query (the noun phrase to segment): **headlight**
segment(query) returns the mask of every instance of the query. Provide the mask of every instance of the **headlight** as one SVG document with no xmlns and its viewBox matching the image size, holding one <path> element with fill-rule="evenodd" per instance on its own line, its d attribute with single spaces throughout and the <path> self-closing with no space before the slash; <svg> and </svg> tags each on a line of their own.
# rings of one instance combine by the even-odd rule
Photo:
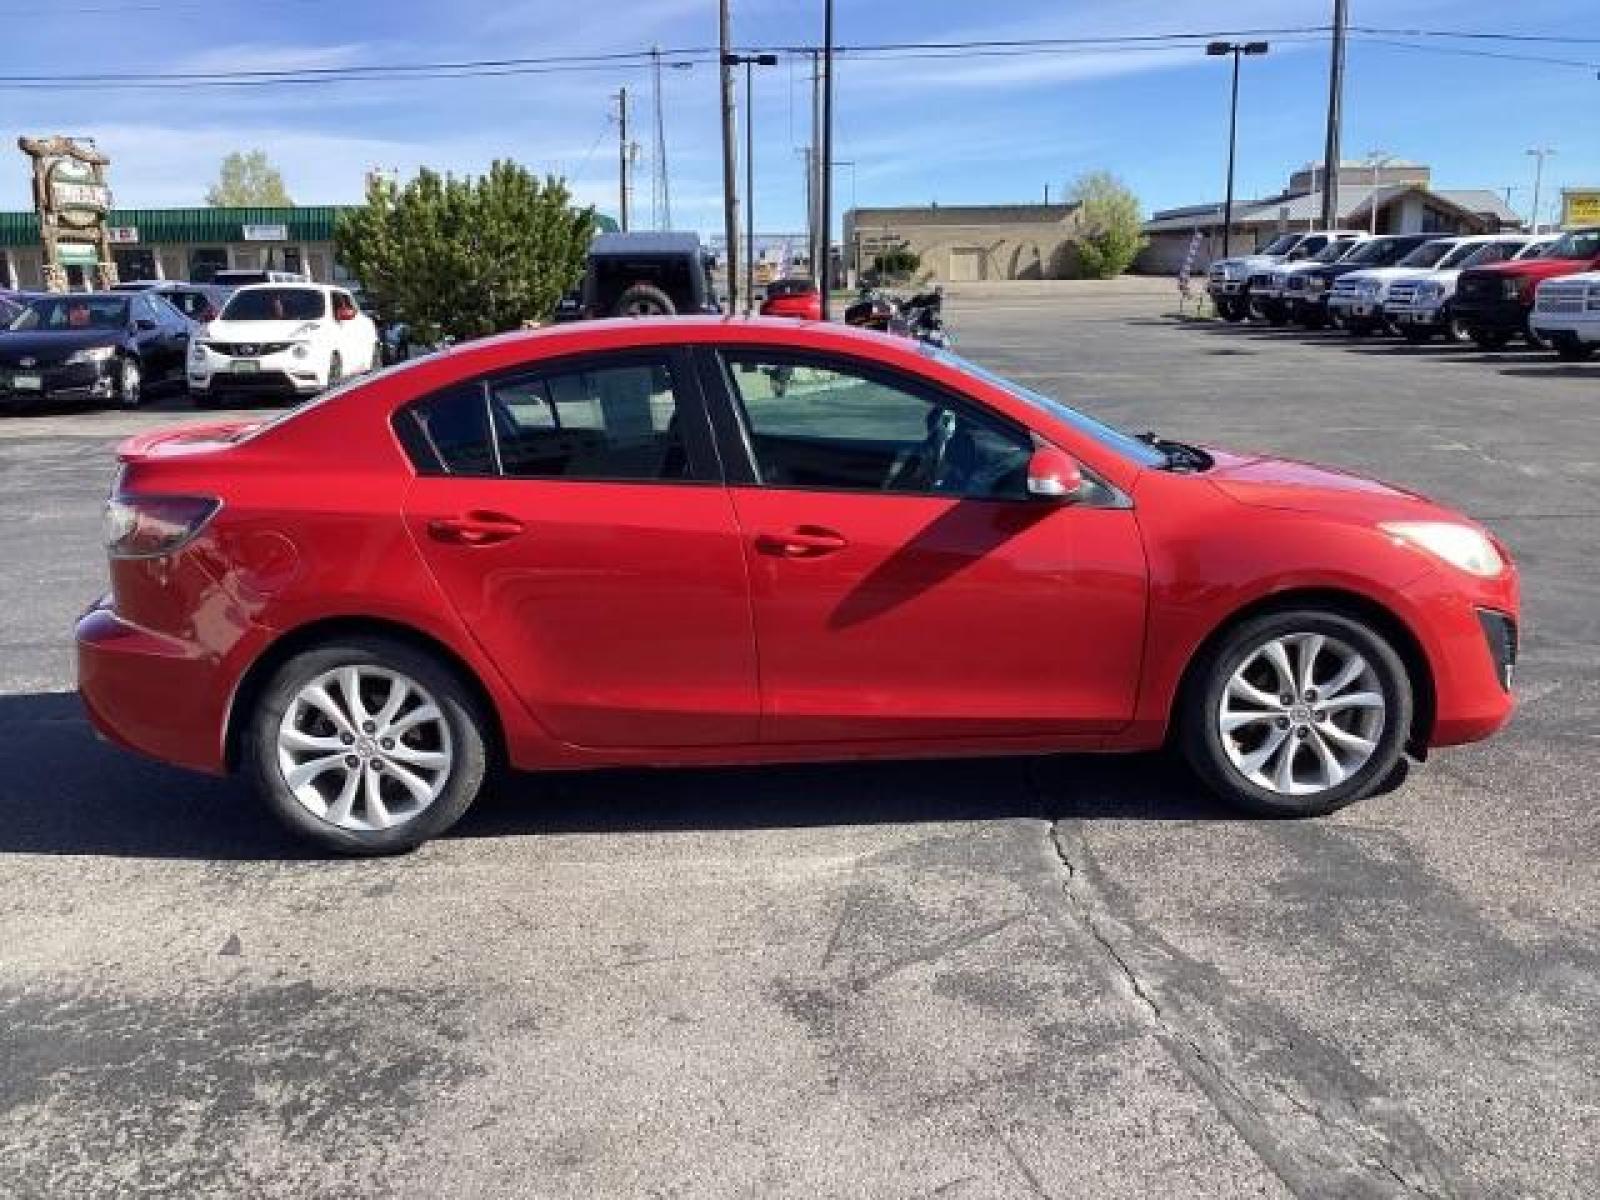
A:
<svg viewBox="0 0 1600 1200">
<path fill-rule="evenodd" d="M 1306 290 L 1310 292 L 1319 292 L 1325 290 L 1328 285 L 1328 281 L 1323 277 L 1317 275 L 1313 275 L 1308 278 L 1306 282 Z"/>
<path fill-rule="evenodd" d="M 116 348 L 111 346 L 101 346 L 88 348 L 77 351 L 70 355 L 65 361 L 67 365 L 97 363 L 103 363 L 112 359 L 116 354 Z"/>
<path fill-rule="evenodd" d="M 1522 280 L 1511 278 L 1503 281 L 1503 294 L 1505 299 L 1512 300 L 1521 300 Z"/>
<path fill-rule="evenodd" d="M 198 362 L 203 361 L 206 356 L 207 347 L 202 341 L 196 341 L 191 344 L 190 353 L 191 360 Z"/>
<path fill-rule="evenodd" d="M 1427 282 L 1420 285 L 1416 292 L 1416 298 L 1420 301 L 1433 301 L 1442 297 L 1444 290 L 1443 284 L 1436 282 Z"/>
<path fill-rule="evenodd" d="M 1380 525 L 1384 532 L 1401 541 L 1409 543 L 1460 569 L 1476 576 L 1491 577 L 1502 573 L 1506 564 L 1490 539 L 1479 530 L 1467 525 L 1443 522 L 1393 522 Z"/>
<path fill-rule="evenodd" d="M 308 357 L 310 353 L 310 348 L 308 344 L 304 342 L 297 342 L 292 347 L 291 354 L 298 359 L 304 359 Z"/>
<path fill-rule="evenodd" d="M 1585 305 L 1587 310 L 1592 311 L 1600 310 L 1600 287 L 1591 286 L 1586 290 L 1585 299 Z"/>
<path fill-rule="evenodd" d="M 1375 280 L 1365 280 L 1358 283 L 1358 291 L 1362 296 L 1370 298 L 1376 297 L 1380 290 L 1380 283 Z"/>
</svg>

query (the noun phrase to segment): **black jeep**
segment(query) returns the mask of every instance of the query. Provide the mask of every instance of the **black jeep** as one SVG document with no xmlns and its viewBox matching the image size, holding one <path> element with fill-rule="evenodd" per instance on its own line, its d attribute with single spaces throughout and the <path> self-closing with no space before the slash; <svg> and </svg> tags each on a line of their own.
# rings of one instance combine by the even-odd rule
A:
<svg viewBox="0 0 1600 1200">
<path fill-rule="evenodd" d="M 711 261 L 695 233 L 600 233 L 591 245 L 576 314 L 557 312 L 558 321 L 563 316 L 589 318 L 663 316 L 714 313 L 721 312 L 710 278 Z"/>
</svg>

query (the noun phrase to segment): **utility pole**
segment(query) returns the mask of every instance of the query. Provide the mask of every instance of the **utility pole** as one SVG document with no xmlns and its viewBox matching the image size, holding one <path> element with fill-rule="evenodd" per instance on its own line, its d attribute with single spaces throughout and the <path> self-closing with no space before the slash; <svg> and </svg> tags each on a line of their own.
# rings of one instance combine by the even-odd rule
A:
<svg viewBox="0 0 1600 1200">
<path fill-rule="evenodd" d="M 1323 174 L 1322 228 L 1332 230 L 1336 225 L 1342 115 L 1342 98 L 1347 20 L 1347 0 L 1334 0 L 1334 13 L 1330 70 L 1330 86 Z"/>
<path fill-rule="evenodd" d="M 815 48 L 810 52 L 812 89 L 811 122 L 811 146 L 807 156 L 808 168 L 808 254 L 813 281 L 818 280 L 822 239 L 819 235 L 820 179 L 822 156 L 821 142 L 822 100 L 820 54 Z"/>
<path fill-rule="evenodd" d="M 629 211 L 631 186 L 630 173 L 630 148 L 628 138 L 628 101 L 627 90 L 624 86 L 617 94 L 619 121 L 619 222 L 621 231 L 626 232 L 630 229 L 630 215 Z"/>
<path fill-rule="evenodd" d="M 826 322 L 830 317 L 830 294 L 832 279 L 831 240 L 832 126 L 834 27 L 834 0 L 824 0 L 823 90 L 822 103 L 820 211 L 821 269 L 817 275 L 820 294 L 821 316 Z"/>
<path fill-rule="evenodd" d="M 728 63 L 731 56 L 731 35 L 730 0 L 720 0 L 719 9 L 720 44 L 721 50 L 720 71 L 724 198 L 725 265 L 730 313 L 736 311 L 738 282 L 738 255 L 739 221 L 737 186 L 737 154 L 735 140 L 733 67 Z"/>
<path fill-rule="evenodd" d="M 1530 233 L 1539 234 L 1539 219 L 1542 185 L 1542 173 L 1546 157 L 1555 155 L 1557 151 L 1548 147 L 1540 146 L 1526 150 L 1527 155 L 1536 157 L 1536 169 L 1533 193 L 1532 209 L 1530 219 Z"/>
<path fill-rule="evenodd" d="M 745 178 L 746 253 L 745 262 L 745 313 L 750 316 L 754 311 L 755 285 L 755 226 L 753 182 L 754 178 L 754 155 L 752 78 L 755 56 L 746 55 L 743 62 L 745 73 L 745 108 L 744 115 L 746 139 Z M 776 63 L 776 56 L 763 56 Z"/>
<path fill-rule="evenodd" d="M 662 95 L 661 59 L 659 46 L 653 46 L 651 51 L 652 63 L 652 106 L 653 142 L 651 156 L 651 172 L 652 186 L 651 207 L 652 225 L 656 230 L 671 229 L 670 206 L 667 198 L 666 165 Z"/>
</svg>

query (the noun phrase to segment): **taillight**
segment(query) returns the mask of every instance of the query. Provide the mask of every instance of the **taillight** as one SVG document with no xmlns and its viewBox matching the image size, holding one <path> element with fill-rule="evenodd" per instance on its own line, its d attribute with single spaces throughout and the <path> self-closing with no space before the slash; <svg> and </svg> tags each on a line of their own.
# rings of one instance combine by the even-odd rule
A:
<svg viewBox="0 0 1600 1200">
<path fill-rule="evenodd" d="M 180 495 L 147 495 L 134 493 L 112 495 L 107 502 L 105 512 L 105 540 L 108 554 L 114 559 L 147 558 L 172 554 L 193 539 L 222 505 L 215 497 Z"/>
</svg>

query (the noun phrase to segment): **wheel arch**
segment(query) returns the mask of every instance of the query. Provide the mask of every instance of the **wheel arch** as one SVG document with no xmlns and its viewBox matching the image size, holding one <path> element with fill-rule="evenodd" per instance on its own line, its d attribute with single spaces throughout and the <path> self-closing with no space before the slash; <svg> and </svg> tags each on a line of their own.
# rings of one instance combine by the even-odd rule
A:
<svg viewBox="0 0 1600 1200">
<path fill-rule="evenodd" d="M 1406 622 L 1390 608 L 1362 593 L 1331 587 L 1302 587 L 1271 593 L 1234 610 L 1206 635 L 1190 656 L 1174 694 L 1167 722 L 1169 740 L 1176 736 L 1181 724 L 1180 718 L 1205 662 L 1218 646 L 1236 627 L 1249 620 L 1276 612 L 1307 608 L 1314 608 L 1369 623 L 1390 642 L 1403 663 L 1413 690 L 1413 715 L 1406 748 L 1415 757 L 1424 758 L 1436 711 L 1436 687 L 1431 666 L 1418 637 Z"/>
<path fill-rule="evenodd" d="M 506 733 L 498 706 L 472 667 L 456 652 L 439 639 L 402 622 L 371 616 L 337 616 L 314 620 L 281 634 L 258 655 L 243 675 L 229 704 L 224 734 L 224 761 L 230 774 L 241 766 L 248 714 L 277 669 L 295 655 L 314 646 L 352 636 L 379 636 L 401 642 L 433 657 L 454 673 L 470 694 L 482 715 L 491 764 L 502 765 L 508 761 Z"/>
</svg>

